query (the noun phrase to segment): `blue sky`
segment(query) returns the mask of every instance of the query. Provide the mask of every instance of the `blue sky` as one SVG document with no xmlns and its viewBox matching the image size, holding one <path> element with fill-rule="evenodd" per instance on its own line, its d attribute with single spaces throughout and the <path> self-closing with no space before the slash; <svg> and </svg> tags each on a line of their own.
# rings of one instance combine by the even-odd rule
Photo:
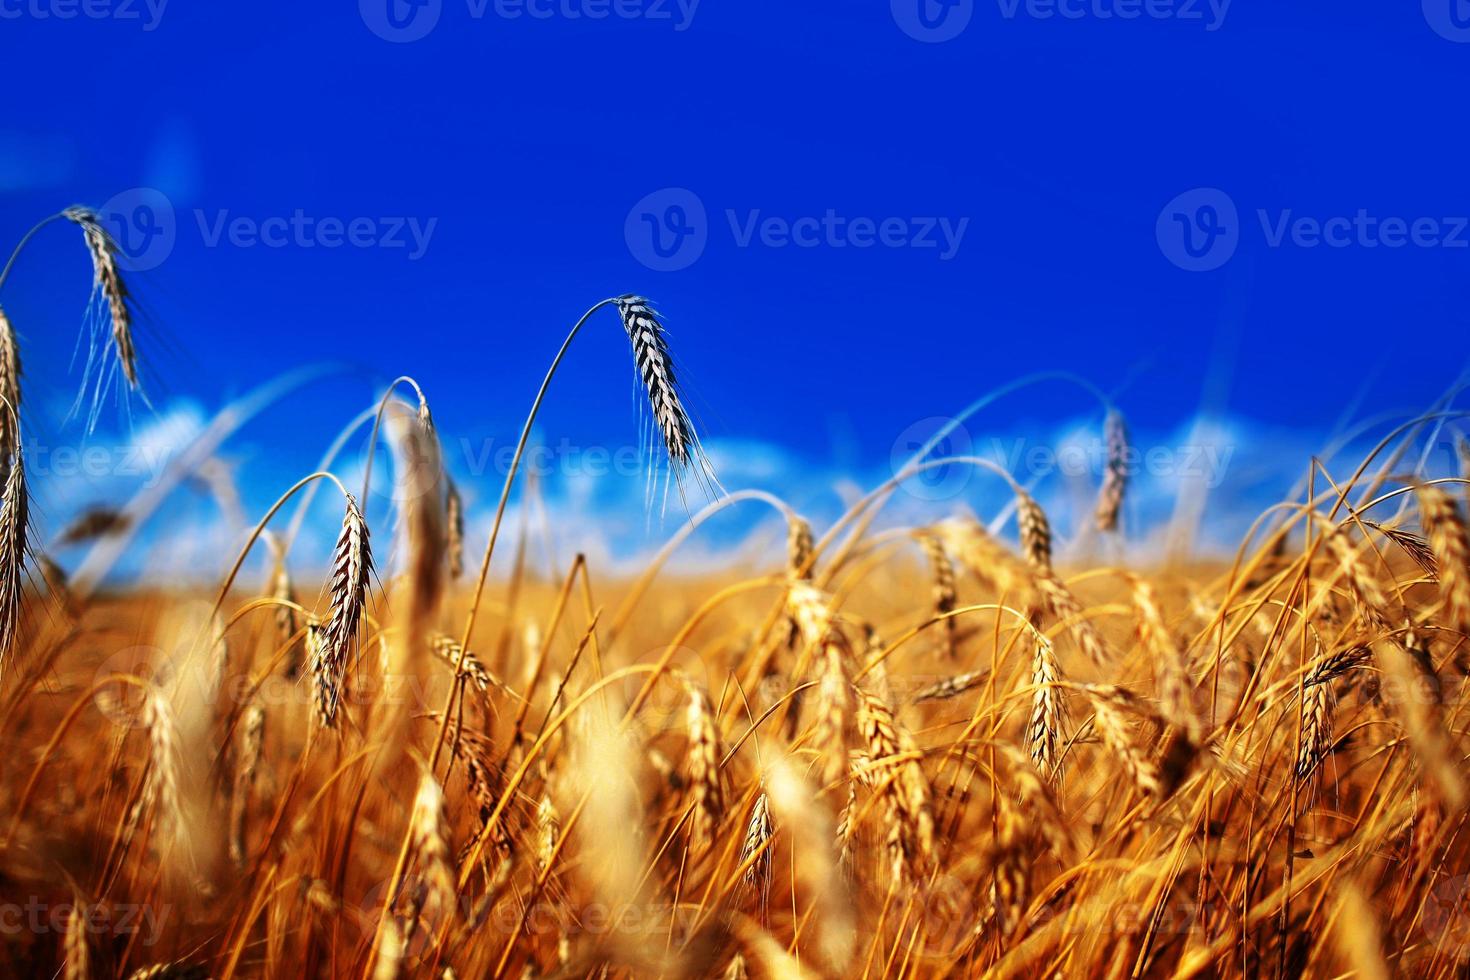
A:
<svg viewBox="0 0 1470 980">
<path fill-rule="evenodd" d="M 465 472 L 465 460 L 512 442 L 542 373 L 570 323 L 597 299 L 632 290 L 653 297 L 665 313 L 698 419 L 724 460 L 727 487 L 764 483 L 817 505 L 839 478 L 872 483 L 910 427 L 1034 370 L 1071 370 L 1117 398 L 1141 442 L 1179 448 L 1203 406 L 1220 416 L 1236 462 L 1223 507 L 1292 479 L 1342 419 L 1424 409 L 1466 367 L 1470 248 L 1462 96 L 1470 79 L 1470 13 L 1463 0 L 1315 5 L 1237 0 L 898 0 L 860 4 L 782 0 L 369 0 L 303 4 L 104 0 L 0 0 L 0 36 L 14 93 L 0 122 L 0 227 L 13 242 L 38 218 L 72 203 L 111 204 L 125 243 L 141 250 L 133 283 L 148 316 L 138 338 L 156 418 L 135 405 L 134 426 L 178 426 L 296 365 L 330 362 L 345 367 L 281 402 L 228 447 L 254 513 L 301 473 L 386 380 L 406 372 L 423 384 L 459 469 L 480 506 L 497 481 Z M 34 240 L 0 297 L 24 339 L 32 433 L 58 444 L 82 440 L 63 420 L 78 379 L 69 366 L 91 271 L 73 229 L 56 226 Z M 539 435 L 612 452 L 638 443 L 627 344 L 610 313 L 584 335 L 556 381 Z M 977 440 L 1029 438 L 1052 446 L 1101 419 L 1096 401 L 1077 386 L 1050 383 L 1001 401 L 968 427 Z M 643 541 L 668 533 L 639 510 L 636 474 L 589 525 Z M 59 495 L 49 521 L 85 497 L 115 490 L 101 481 Z"/>
</svg>

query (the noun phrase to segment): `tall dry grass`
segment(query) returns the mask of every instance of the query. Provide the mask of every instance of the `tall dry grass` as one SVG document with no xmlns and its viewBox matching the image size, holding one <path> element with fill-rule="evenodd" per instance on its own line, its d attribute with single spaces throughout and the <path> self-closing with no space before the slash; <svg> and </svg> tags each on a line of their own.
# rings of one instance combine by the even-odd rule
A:
<svg viewBox="0 0 1470 980">
<path fill-rule="evenodd" d="M 1091 509 L 1052 515 L 1017 485 L 1014 543 L 961 513 L 922 527 L 871 531 L 882 487 L 832 527 L 818 529 L 766 494 L 721 497 L 673 533 L 675 547 L 712 515 L 746 500 L 776 505 L 787 537 L 759 565 L 691 579 L 659 573 L 665 554 L 635 581 L 610 580 L 579 555 L 539 578 L 523 559 L 532 530 L 502 526 L 516 471 L 507 474 L 486 542 L 466 539 L 465 497 L 449 479 L 425 396 L 401 403 L 391 387 L 367 418 L 384 419 L 396 454 L 392 511 L 370 511 L 325 467 L 283 491 L 219 579 L 197 590 L 72 591 L 29 527 L 15 333 L 0 315 L 0 456 L 6 466 L 0 526 L 0 972 L 14 976 L 645 977 L 1462 975 L 1470 961 L 1470 849 L 1465 836 L 1467 537 L 1456 481 L 1400 472 L 1422 426 L 1391 436 L 1354 475 L 1272 511 L 1231 562 L 1129 568 L 1088 560 L 1056 528 L 1114 536 L 1127 526 L 1127 431 L 1111 405 L 1102 422 L 1109 456 Z M 596 304 L 568 334 L 525 421 L 517 463 L 566 347 L 604 305 L 618 312 L 673 487 L 715 486 L 675 379 L 667 335 L 648 301 L 628 295 Z M 127 286 L 91 213 L 76 210 L 111 314 L 110 342 L 128 385 L 138 383 Z M 330 554 L 305 555 L 276 515 L 326 483 L 341 491 L 341 528 Z M 489 569 L 502 534 L 514 558 Z M 393 542 L 382 567 L 371 542 Z"/>
</svg>

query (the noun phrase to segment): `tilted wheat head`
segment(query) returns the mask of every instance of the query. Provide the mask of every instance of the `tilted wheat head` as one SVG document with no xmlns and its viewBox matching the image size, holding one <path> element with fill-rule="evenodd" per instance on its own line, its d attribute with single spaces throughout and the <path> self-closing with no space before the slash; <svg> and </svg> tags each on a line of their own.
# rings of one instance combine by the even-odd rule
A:
<svg viewBox="0 0 1470 980">
<path fill-rule="evenodd" d="M 672 478 L 682 486 L 683 477 L 691 474 L 708 488 L 716 487 L 713 474 L 702 449 L 693 423 L 685 407 L 667 340 L 667 333 L 662 320 L 645 297 L 629 294 L 616 298 L 616 304 L 632 348 L 636 368 L 646 393 L 654 425 L 666 451 Z"/>
<path fill-rule="evenodd" d="M 130 388 L 139 390 L 137 357 L 133 339 L 133 312 L 131 306 L 131 294 L 123 277 L 118 258 L 118 246 L 97 212 L 87 207 L 73 207 L 64 212 L 65 217 L 80 227 L 94 266 L 94 291 L 104 299 L 109 309 L 111 343 L 120 368 Z"/>
</svg>

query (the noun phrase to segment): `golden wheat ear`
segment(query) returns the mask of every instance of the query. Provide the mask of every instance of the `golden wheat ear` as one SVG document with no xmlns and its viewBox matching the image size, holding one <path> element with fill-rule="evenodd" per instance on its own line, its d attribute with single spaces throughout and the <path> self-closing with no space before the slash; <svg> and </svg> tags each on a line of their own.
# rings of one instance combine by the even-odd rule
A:
<svg viewBox="0 0 1470 980">
<path fill-rule="evenodd" d="M 356 645 L 372 569 L 372 558 L 368 527 L 354 497 L 347 493 L 342 528 L 334 551 L 331 580 L 331 613 L 328 621 L 317 634 L 309 627 L 308 648 L 312 653 L 319 722 L 329 728 L 335 725 L 347 661 Z"/>
</svg>

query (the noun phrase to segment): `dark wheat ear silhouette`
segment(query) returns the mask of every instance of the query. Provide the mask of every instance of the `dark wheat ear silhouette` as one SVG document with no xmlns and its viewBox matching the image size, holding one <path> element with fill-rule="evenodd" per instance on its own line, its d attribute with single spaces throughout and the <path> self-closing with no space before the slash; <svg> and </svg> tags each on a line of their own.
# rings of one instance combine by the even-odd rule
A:
<svg viewBox="0 0 1470 980">
<path fill-rule="evenodd" d="M 615 301 L 632 348 L 636 369 L 648 400 L 658 441 L 662 442 L 668 459 L 670 476 L 683 494 L 684 478 L 691 474 L 710 495 L 718 494 L 719 485 L 699 441 L 693 422 L 684 406 L 667 340 L 667 332 L 661 319 L 648 300 L 641 296 L 628 294 L 618 297 Z"/>
</svg>

